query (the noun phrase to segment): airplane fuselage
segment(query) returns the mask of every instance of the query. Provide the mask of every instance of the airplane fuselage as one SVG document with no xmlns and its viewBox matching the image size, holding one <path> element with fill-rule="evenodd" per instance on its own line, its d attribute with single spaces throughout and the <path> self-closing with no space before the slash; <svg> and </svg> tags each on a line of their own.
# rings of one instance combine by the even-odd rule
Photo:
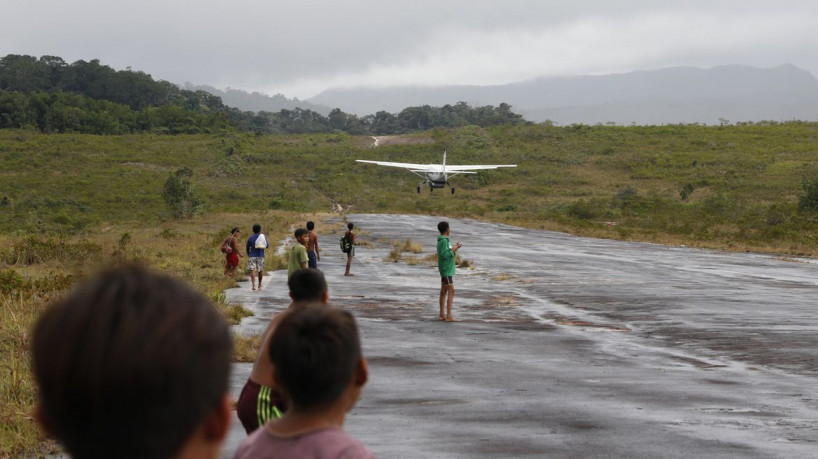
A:
<svg viewBox="0 0 818 459">
<path fill-rule="evenodd" d="M 447 176 L 448 175 L 443 172 L 439 172 L 435 171 L 436 172 L 427 172 L 426 174 L 426 178 L 431 181 L 440 182 L 440 181 L 444 182 L 447 180 Z"/>
<path fill-rule="evenodd" d="M 426 177 L 430 188 L 444 188 L 447 183 L 447 173 L 440 171 L 436 171 L 432 172 L 427 172 Z"/>
</svg>

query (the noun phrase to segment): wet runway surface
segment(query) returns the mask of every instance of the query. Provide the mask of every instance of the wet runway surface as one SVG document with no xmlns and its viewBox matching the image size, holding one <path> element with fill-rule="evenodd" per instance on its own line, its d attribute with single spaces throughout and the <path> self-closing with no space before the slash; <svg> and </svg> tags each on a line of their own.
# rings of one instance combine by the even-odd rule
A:
<svg viewBox="0 0 818 459">
<path fill-rule="evenodd" d="M 332 304 L 351 310 L 358 319 L 370 368 L 370 381 L 344 427 L 382 458 L 601 457 L 655 458 L 660 457 L 818 457 L 818 267 L 813 261 L 754 254 L 736 254 L 585 238 L 466 220 L 451 219 L 451 241 L 464 243 L 458 256 L 472 263 L 472 268 L 457 268 L 454 313 L 461 323 L 438 322 L 439 277 L 433 260 L 439 217 L 391 215 L 349 215 L 362 232 L 352 269 L 355 277 L 343 277 L 345 256 L 339 252 L 337 235 L 322 233 L 323 255 L 319 266 L 328 278 Z M 286 271 L 267 277 L 263 291 L 251 292 L 248 283 L 227 292 L 229 300 L 240 302 L 256 313 L 237 328 L 243 333 L 261 332 L 271 316 L 287 307 Z M 399 263 L 386 260 L 395 243 L 409 240 L 423 246 L 422 254 L 405 253 Z M 233 377 L 235 397 L 250 372 L 250 364 L 236 364 Z M 228 458 L 245 433 L 236 419 L 225 453 Z"/>
</svg>

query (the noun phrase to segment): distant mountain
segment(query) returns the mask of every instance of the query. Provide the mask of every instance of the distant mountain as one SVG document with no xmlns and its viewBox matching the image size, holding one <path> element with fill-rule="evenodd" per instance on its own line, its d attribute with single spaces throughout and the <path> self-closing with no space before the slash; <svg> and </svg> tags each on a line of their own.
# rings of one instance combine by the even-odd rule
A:
<svg viewBox="0 0 818 459">
<path fill-rule="evenodd" d="M 807 71 L 788 64 L 765 69 L 737 65 L 721 66 L 708 69 L 681 67 L 598 76 L 544 77 L 505 85 L 487 86 L 403 87 L 387 89 L 329 89 L 307 101 L 311 103 L 340 108 L 343 112 L 364 115 L 382 111 L 396 113 L 407 107 L 424 105 L 441 106 L 462 101 L 474 106 L 510 104 L 514 112 L 522 114 L 527 120 L 538 122 L 550 120 L 560 125 L 577 123 L 594 124 L 601 123 L 638 124 L 695 123 L 717 124 L 722 121 L 761 121 L 818 120 L 818 80 Z"/>
<path fill-rule="evenodd" d="M 241 90 L 231 89 L 221 90 L 211 86 L 205 85 L 193 85 L 190 83 L 185 83 L 181 88 L 192 91 L 201 90 L 219 97 L 225 105 L 245 111 L 259 112 L 264 111 L 274 113 L 279 113 L 282 109 L 291 110 L 298 108 L 314 111 L 326 117 L 331 112 L 331 108 L 326 106 L 303 101 L 296 98 L 290 99 L 280 94 L 272 96 L 256 92 L 249 93 Z"/>
</svg>

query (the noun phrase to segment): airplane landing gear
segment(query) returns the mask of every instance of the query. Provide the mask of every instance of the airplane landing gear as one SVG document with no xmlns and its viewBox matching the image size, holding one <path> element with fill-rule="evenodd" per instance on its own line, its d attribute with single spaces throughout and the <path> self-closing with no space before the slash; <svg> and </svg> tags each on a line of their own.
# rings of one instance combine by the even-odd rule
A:
<svg viewBox="0 0 818 459">
<path fill-rule="evenodd" d="M 420 184 L 417 188 L 417 193 L 420 194 L 421 192 L 421 188 Z"/>
<path fill-rule="evenodd" d="M 451 194 L 454 194 L 455 192 L 455 190 L 452 186 L 451 190 Z"/>
</svg>

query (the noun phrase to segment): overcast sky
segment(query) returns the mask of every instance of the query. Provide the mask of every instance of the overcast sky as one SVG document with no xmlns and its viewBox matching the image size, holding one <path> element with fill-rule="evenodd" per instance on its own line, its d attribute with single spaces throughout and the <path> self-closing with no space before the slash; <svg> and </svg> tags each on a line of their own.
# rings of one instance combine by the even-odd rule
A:
<svg viewBox="0 0 818 459">
<path fill-rule="evenodd" d="M 818 0 L 559 0 L 218 0 L 0 0 L 0 56 L 12 54 L 60 56 L 68 62 L 96 59 L 118 70 L 131 68 L 174 83 L 188 82 L 307 99 L 329 87 L 463 84 L 486 85 L 507 83 L 548 75 L 604 74 L 678 66 L 709 67 L 733 63 L 767 68 L 789 62 L 818 76 Z"/>
</svg>

